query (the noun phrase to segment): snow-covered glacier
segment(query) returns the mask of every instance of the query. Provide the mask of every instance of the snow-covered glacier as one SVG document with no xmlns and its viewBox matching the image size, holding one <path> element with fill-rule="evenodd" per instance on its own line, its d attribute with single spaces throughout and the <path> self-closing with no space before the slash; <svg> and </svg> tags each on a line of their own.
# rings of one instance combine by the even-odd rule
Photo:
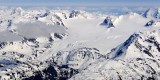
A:
<svg viewBox="0 0 160 80">
<path fill-rule="evenodd" d="M 106 12 L 111 10 L 105 10 L 101 12 L 89 11 L 90 10 L 64 9 L 27 9 L 19 7 L 13 8 L 5 7 L 1 7 L 0 10 L 0 79 L 3 80 L 64 80 L 68 79 L 73 80 L 118 80 L 118 79 L 123 80 L 137 79 L 148 80 L 152 79 L 156 80 L 160 80 L 160 36 L 160 8 L 144 8 L 145 10 L 134 11 L 137 9 L 128 9 L 127 7 L 127 12 L 123 11 L 124 9 L 117 8 L 117 12 L 122 11 L 120 15 L 115 15 L 115 12 Z"/>
</svg>

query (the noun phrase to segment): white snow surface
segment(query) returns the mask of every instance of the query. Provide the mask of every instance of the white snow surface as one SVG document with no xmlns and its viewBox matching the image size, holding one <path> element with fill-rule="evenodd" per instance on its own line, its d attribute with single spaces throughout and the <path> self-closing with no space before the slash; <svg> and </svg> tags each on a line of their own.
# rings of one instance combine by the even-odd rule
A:
<svg viewBox="0 0 160 80">
<path fill-rule="evenodd" d="M 145 24 L 152 20 L 154 16 L 150 13 L 145 12 L 145 16 L 137 13 L 133 12 L 123 15 L 118 16 L 108 15 L 100 15 L 93 13 L 88 12 L 79 10 L 72 10 L 74 11 L 66 10 L 44 10 L 46 9 L 38 10 L 27 10 L 20 8 L 14 9 L 0 9 L 0 67 L 0 75 L 1 75 L 0 79 L 11 79 L 11 75 L 5 75 L 8 73 L 15 73 L 15 79 L 19 79 L 20 74 L 16 73 L 16 71 L 25 71 L 26 76 L 32 76 L 33 72 L 39 69 L 43 69 L 47 66 L 45 65 L 38 67 L 35 65 L 45 61 L 52 57 L 53 57 L 58 66 L 67 65 L 71 68 L 79 70 L 79 73 L 72 77 L 70 79 L 79 80 L 89 80 L 94 79 L 96 80 L 113 79 L 115 80 L 120 78 L 125 79 L 132 79 L 130 78 L 139 79 L 143 75 L 145 80 L 147 76 L 152 76 L 151 74 L 146 72 L 145 70 L 150 70 L 149 66 L 144 65 L 140 64 L 144 61 L 148 60 L 147 64 L 151 65 L 150 64 L 152 58 L 139 50 L 148 50 L 148 46 L 153 46 L 152 52 L 149 53 L 156 53 L 152 56 L 156 57 L 156 60 L 160 59 L 160 58 L 155 55 L 159 55 L 155 45 L 144 41 L 149 38 L 147 36 L 155 37 L 159 44 L 159 33 L 160 26 L 159 19 L 154 19 L 157 23 L 149 27 L 145 27 Z M 115 28 L 109 28 L 101 24 L 106 17 L 110 17 L 113 24 Z M 127 43 L 127 46 L 124 46 L 125 43 L 131 35 L 135 34 L 137 33 L 143 37 L 142 39 L 136 36 L 131 42 Z M 134 45 L 136 40 L 143 46 L 146 48 L 139 49 Z M 135 68 L 134 64 L 142 66 L 145 69 L 139 68 Z M 159 66 L 152 67 L 159 72 Z M 137 58 L 142 58 L 142 62 L 138 63 Z M 29 64 L 17 63 L 16 60 L 23 62 Z M 33 66 L 34 70 L 28 67 L 28 65 Z M 135 69 L 133 73 L 131 68 Z M 157 73 L 157 79 L 160 79 Z M 119 55 L 119 51 L 122 51 Z"/>
</svg>

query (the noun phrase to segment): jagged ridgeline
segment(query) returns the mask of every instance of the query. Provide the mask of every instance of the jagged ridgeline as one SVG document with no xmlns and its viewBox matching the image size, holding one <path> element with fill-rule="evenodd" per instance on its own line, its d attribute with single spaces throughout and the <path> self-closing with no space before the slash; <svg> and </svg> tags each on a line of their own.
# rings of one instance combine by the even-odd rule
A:
<svg viewBox="0 0 160 80">
<path fill-rule="evenodd" d="M 0 8 L 0 80 L 68 80 L 66 79 L 75 80 L 129 80 L 133 79 L 138 80 L 160 80 L 159 70 L 160 56 L 160 29 L 160 13 L 158 8 L 151 8 L 144 11 L 136 12 L 135 10 L 130 9 L 129 12 L 121 12 L 125 9 L 122 10 L 118 8 L 116 9 L 116 13 L 112 12 L 114 14 L 102 14 L 99 11 L 95 12 L 88 12 L 80 10 L 63 10 L 59 9 L 55 10 L 43 9 L 32 9 L 12 8 Z M 106 10 L 98 8 L 93 10 L 105 10 L 101 12 L 106 12 Z M 115 14 L 122 14 L 120 15 L 113 15 Z"/>
</svg>

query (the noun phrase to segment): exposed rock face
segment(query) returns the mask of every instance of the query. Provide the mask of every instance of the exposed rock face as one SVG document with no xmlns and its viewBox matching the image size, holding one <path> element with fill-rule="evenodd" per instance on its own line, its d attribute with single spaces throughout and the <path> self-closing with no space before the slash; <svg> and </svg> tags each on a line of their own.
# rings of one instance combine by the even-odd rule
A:
<svg viewBox="0 0 160 80">
<path fill-rule="evenodd" d="M 95 15 L 85 11 L 81 10 L 74 10 L 70 11 L 70 12 L 68 16 L 68 18 L 80 18 L 87 19 L 96 18 L 96 16 L 99 16 L 97 15 L 95 16 Z M 64 16 L 65 16 L 65 15 L 64 14 Z"/>
<path fill-rule="evenodd" d="M 103 21 L 104 22 L 100 24 L 103 25 L 107 27 L 108 28 L 116 27 L 113 25 L 113 23 L 110 17 L 108 17 Z"/>
<path fill-rule="evenodd" d="M 160 70 L 156 70 L 159 68 L 160 60 L 160 46 L 159 48 L 160 43 L 159 30 L 157 31 L 141 33 L 136 33 L 131 36 L 123 43 L 114 49 L 107 55 L 106 54 L 107 59 L 105 60 L 96 61 L 99 63 L 95 63 L 93 64 L 82 72 L 72 77 L 71 80 L 90 79 L 98 79 L 102 80 L 106 79 L 113 79 L 117 80 L 117 79 L 121 80 L 132 79 L 151 79 L 156 80 L 160 79 L 159 72 L 160 74 Z"/>
<path fill-rule="evenodd" d="M 44 62 L 34 62 L 34 58 L 20 53 L 14 52 L 4 52 L 2 56 L 6 56 L 8 55 L 14 58 L 12 59 L 14 60 L 6 59 L 0 60 L 1 62 L 0 67 L 5 69 L 1 70 L 2 71 L 6 73 L 1 76 L 0 77 L 2 79 L 13 79 L 32 80 L 53 80 L 64 80 L 68 79 L 77 74 L 81 71 L 85 69 L 95 61 L 99 59 L 103 59 L 106 57 L 99 53 L 99 50 L 95 48 L 88 48 L 84 47 L 82 48 L 76 49 L 69 51 L 64 51 L 58 52 L 56 56 L 52 56 L 51 58 Z M 44 54 L 42 53 L 44 52 L 35 54 L 35 52 L 32 54 L 36 57 L 41 54 Z M 35 42 L 35 39 L 28 39 L 30 40 L 28 41 Z M 23 57 L 24 58 L 30 62 L 22 62 L 24 61 Z M 8 68 L 6 68 L 12 65 L 12 66 L 16 66 L 16 68 L 12 67 Z M 16 56 L 18 57 L 15 57 Z M 3 62 L 5 63 L 2 63 Z"/>
<path fill-rule="evenodd" d="M 159 12 L 157 11 L 153 14 L 148 11 L 144 15 L 147 19 L 136 13 L 127 15 L 123 15 L 118 18 L 116 16 L 112 16 L 112 19 L 109 17 L 106 18 L 101 25 L 105 26 L 105 28 L 99 27 L 99 23 L 105 16 L 101 16 L 100 18 L 96 17 L 99 15 L 93 16 L 86 12 L 73 10 L 74 11 L 48 10 L 30 10 L 26 11 L 20 8 L 9 11 L 3 12 L 5 10 L 0 10 L 0 80 L 68 80 L 66 79 L 76 80 L 129 80 L 127 79 L 146 80 L 154 79 L 156 80 L 160 79 L 160 36 L 160 31 L 144 32 L 136 33 L 132 35 L 130 34 L 136 31 L 147 30 L 154 28 L 144 28 L 144 22 L 148 20 L 149 14 L 150 16 L 152 20 L 148 22 L 145 26 L 154 26 L 158 24 L 158 16 Z M 131 35 L 129 38 L 117 47 L 117 43 L 120 43 L 129 36 Z M 105 51 L 107 51 L 114 47 L 109 53 Z M 79 24 L 74 20 L 79 20 L 80 22 Z M 107 29 L 108 28 L 114 28 L 113 30 Z M 81 25 L 81 20 L 84 25 Z M 70 26 L 68 28 L 65 24 Z M 156 27 L 157 30 L 160 27 Z M 69 21 L 74 21 L 73 22 L 67 22 Z M 1 30 L 2 26 L 4 29 Z M 113 25 L 113 20 L 115 21 Z M 6 14 L 8 15 L 6 18 Z M 156 19 L 152 19 L 153 17 Z M 115 25 L 118 27 L 113 26 Z M 69 37 L 66 39 L 64 38 Z"/>
<path fill-rule="evenodd" d="M 78 16 L 80 13 L 79 11 L 72 10 L 72 11 L 69 16 L 69 18 L 73 18 Z"/>
<path fill-rule="evenodd" d="M 151 20 L 145 24 L 145 27 L 151 27 L 149 26 L 156 27 L 160 26 L 160 21 L 155 20 Z"/>
<path fill-rule="evenodd" d="M 160 19 L 160 13 L 159 9 L 149 8 L 149 9 L 145 11 L 143 15 L 145 18 L 149 18 Z"/>
<path fill-rule="evenodd" d="M 65 70 L 62 70 L 61 69 L 61 73 L 58 73 L 57 70 L 55 72 L 54 67 L 59 68 L 60 66 L 55 67 L 57 66 L 55 65 L 57 64 L 50 66 L 50 63 L 40 62 L 42 61 L 37 61 L 36 58 L 40 57 L 40 56 L 45 54 L 47 50 L 51 49 L 53 45 L 54 42 L 57 41 L 63 40 L 67 35 L 66 28 L 65 28 L 62 26 L 50 26 L 52 28 L 56 28 L 55 30 L 50 29 L 49 26 L 42 25 L 41 24 L 41 29 L 39 25 L 37 26 L 34 25 L 36 24 L 28 23 L 23 25 L 31 25 L 29 26 L 25 26 L 21 25 L 12 31 L 6 31 L 5 34 L 0 34 L 1 38 L 0 43 L 0 79 L 3 80 L 14 80 L 29 79 L 29 80 L 33 78 L 34 80 L 39 79 L 43 79 L 41 80 L 48 79 L 56 79 L 57 77 L 56 73 L 60 74 L 64 75 L 65 74 Z M 35 27 L 37 29 L 32 29 Z M 70 69 L 66 69 L 68 70 L 72 71 Z M 68 75 L 67 77 L 64 78 L 68 78 Z M 46 28 L 42 28 L 42 27 L 44 27 Z M 43 75 L 40 74 L 45 74 Z"/>
<path fill-rule="evenodd" d="M 147 57 L 148 58 L 158 57 L 159 54 L 157 53 L 160 53 L 160 49 L 159 44 L 160 46 L 159 29 L 158 31 L 146 32 L 144 33 L 134 34 L 125 42 L 116 48 L 112 50 L 112 52 L 108 55 L 112 54 L 110 55 L 113 55 L 112 53 L 116 54 L 114 56 L 114 57 L 111 58 L 116 58 L 116 55 L 120 54 L 119 53 L 120 51 L 122 55 L 123 53 L 123 57 L 130 57 L 130 56 L 128 55 L 132 53 L 132 54 L 135 53 L 135 54 L 131 56 L 131 57 L 135 56 L 137 56 L 141 58 Z M 140 56 L 141 53 L 144 56 Z M 132 49 L 134 50 L 129 50 Z M 121 54 L 120 56 L 122 57 Z"/>
<path fill-rule="evenodd" d="M 126 73 L 126 76 L 132 75 L 132 78 L 137 79 L 160 79 L 160 76 L 158 75 L 160 71 L 155 69 L 159 68 L 160 46 L 159 48 L 160 43 L 159 30 L 157 31 L 149 32 L 136 34 L 132 35 L 129 39 L 118 47 L 113 50 L 109 56 L 114 55 L 114 57 L 111 57 L 119 61 L 120 60 L 122 60 L 123 63 L 120 64 L 126 65 L 128 63 L 130 67 L 128 68 L 135 70 L 134 72 L 137 72 L 133 74 L 134 73 L 130 73 L 132 72 Z M 119 76 L 124 74 L 120 72 L 119 74 L 119 69 L 117 72 Z M 124 77 L 119 77 L 122 79 L 127 79 Z M 139 75 L 139 78 L 135 76 L 138 75 Z M 154 65 L 155 63 L 155 66 L 151 66 Z M 123 67 L 121 66 L 122 67 L 117 67 L 119 68 Z M 115 70 L 117 70 L 116 67 Z M 130 66 L 133 65 L 135 66 Z M 117 55 L 119 56 L 116 56 Z M 138 71 L 139 70 L 141 71 Z M 144 73 L 141 73 L 142 72 Z"/>
<path fill-rule="evenodd" d="M 145 24 L 146 27 L 151 26 L 152 26 L 156 23 L 155 22 L 154 20 L 151 20 Z"/>
<path fill-rule="evenodd" d="M 78 73 L 80 69 L 78 67 L 83 65 L 84 61 L 89 62 L 82 68 L 86 68 L 86 66 L 91 64 L 92 62 L 93 61 L 101 57 L 100 53 L 94 48 L 88 48 L 76 49 L 72 51 L 67 51 L 67 56 L 58 56 L 50 57 L 54 59 L 41 62 L 43 61 L 38 61 L 37 58 L 42 56 L 42 58 L 45 53 L 50 54 L 46 52 L 52 48 L 53 48 L 54 42 L 63 40 L 64 39 L 68 36 L 67 29 L 63 22 L 63 17 L 64 15 L 65 19 L 78 17 L 79 15 L 85 19 L 86 15 L 80 14 L 80 11 L 75 11 L 69 12 L 70 16 L 69 14 L 64 12 L 62 16 L 61 16 L 57 13 L 51 12 L 53 11 L 41 10 L 32 10 L 26 11 L 21 8 L 12 9 L 10 13 L 8 10 L 8 14 L 10 14 L 7 18 L 4 16 L 0 16 L 1 21 L 0 22 L 0 26 L 6 26 L 3 33 L 0 34 L 1 39 L 0 40 L 0 79 L 3 80 L 22 80 L 20 79 L 29 80 L 31 79 L 36 80 L 48 80 L 67 79 Z M 68 57 L 68 62 L 63 64 L 59 65 L 60 62 L 53 60 L 60 59 L 57 57 Z M 81 63 L 76 62 L 76 60 L 79 60 Z M 72 65 L 79 66 L 76 68 Z M 76 63 L 69 63 L 71 62 L 75 62 Z M 77 57 L 78 55 L 82 57 Z M 60 12 L 61 13 L 64 11 Z"/>
<path fill-rule="evenodd" d="M 54 59 L 54 60 L 59 66 L 66 65 L 71 68 L 76 69 L 83 69 L 87 67 L 87 66 L 93 64 L 91 63 L 101 58 L 104 58 L 104 56 L 100 54 L 99 50 L 95 48 L 90 48 L 84 47 L 82 48 L 76 49 L 69 51 L 62 51 L 58 52 Z"/>
<path fill-rule="evenodd" d="M 66 80 L 70 78 L 74 75 L 78 73 L 78 70 L 70 68 L 66 65 L 60 66 L 56 65 L 56 63 L 52 60 L 50 60 L 45 63 L 49 64 L 46 68 L 40 71 L 36 71 L 33 75 L 25 78 L 22 79 L 24 80 Z M 41 65 L 43 65 L 42 63 Z"/>
<path fill-rule="evenodd" d="M 126 53 L 126 51 L 131 44 L 136 40 L 139 35 L 140 34 L 134 34 L 130 36 L 128 40 L 116 48 L 112 49 L 111 52 L 112 53 L 107 54 L 108 56 L 106 57 L 111 58 L 112 58 L 112 59 L 117 57 L 121 57 L 123 54 L 123 57 Z"/>
</svg>

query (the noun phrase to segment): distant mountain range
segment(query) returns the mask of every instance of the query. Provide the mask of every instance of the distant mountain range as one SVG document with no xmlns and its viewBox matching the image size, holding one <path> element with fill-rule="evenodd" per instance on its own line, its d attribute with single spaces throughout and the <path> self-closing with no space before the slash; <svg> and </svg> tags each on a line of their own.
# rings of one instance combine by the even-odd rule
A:
<svg viewBox="0 0 160 80">
<path fill-rule="evenodd" d="M 101 14 L 98 12 L 89 12 L 82 10 L 63 10 L 53 9 L 49 10 L 45 9 L 24 9 L 19 7 L 17 8 L 0 8 L 0 79 L 3 80 L 64 80 L 68 79 L 73 80 L 92 80 L 90 79 L 99 80 L 121 80 L 140 79 L 149 80 L 151 79 L 156 80 L 160 79 L 160 71 L 159 67 L 160 59 L 160 35 L 159 31 L 160 27 L 160 8 L 152 8 L 148 9 L 144 12 L 129 11 L 122 15 Z"/>
</svg>

